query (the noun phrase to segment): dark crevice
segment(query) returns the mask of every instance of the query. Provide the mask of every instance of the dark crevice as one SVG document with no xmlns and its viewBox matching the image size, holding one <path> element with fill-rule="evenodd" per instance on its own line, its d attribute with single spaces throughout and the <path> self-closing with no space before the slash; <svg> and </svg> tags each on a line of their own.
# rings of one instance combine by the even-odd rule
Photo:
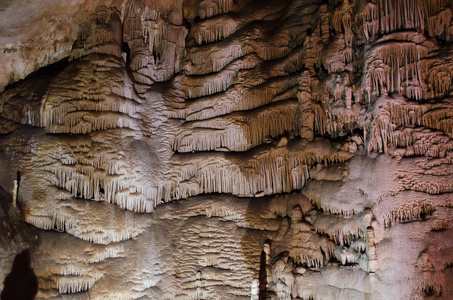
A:
<svg viewBox="0 0 453 300">
<path fill-rule="evenodd" d="M 30 250 L 26 249 L 21 252 L 15 256 L 14 263 L 11 272 L 6 276 L 4 284 L 4 288 L 1 294 L 1 300 L 24 300 L 33 299 L 37 293 L 38 289 L 38 283 L 37 278 L 31 266 Z"/>
<path fill-rule="evenodd" d="M 260 261 L 259 280 L 259 300 L 265 300 L 266 298 L 267 275 L 266 270 L 266 254 L 264 250 L 261 253 Z"/>
<path fill-rule="evenodd" d="M 122 52 L 126 53 L 126 62 L 127 64 L 130 60 L 131 56 L 131 51 L 127 42 L 123 42 L 122 51 Z"/>
<path fill-rule="evenodd" d="M 22 88 L 28 91 L 34 91 L 34 98 L 41 99 L 45 95 L 50 84 L 57 75 L 67 67 L 69 63 L 67 56 L 59 61 L 49 65 L 40 68 L 34 72 L 31 73 L 23 79 L 16 82 L 12 83 L 5 88 L 5 91 L 10 90 L 16 88 Z"/>
</svg>

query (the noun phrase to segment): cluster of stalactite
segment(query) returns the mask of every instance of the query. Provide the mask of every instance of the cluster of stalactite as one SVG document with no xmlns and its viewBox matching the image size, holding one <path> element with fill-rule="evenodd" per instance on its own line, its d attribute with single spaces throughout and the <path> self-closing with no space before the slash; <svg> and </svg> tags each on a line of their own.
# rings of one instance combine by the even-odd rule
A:
<svg viewBox="0 0 453 300">
<path fill-rule="evenodd" d="M 123 250 L 105 247 L 142 236 L 148 223 L 135 224 L 128 213 L 152 213 L 160 204 L 210 194 L 224 194 L 238 202 L 258 198 L 272 206 L 271 213 L 259 212 L 260 218 L 247 216 L 243 207 L 228 207 L 217 203 L 199 208 L 193 216 L 205 215 L 216 228 L 187 228 L 181 233 L 219 238 L 216 219 L 232 222 L 229 226 L 267 232 L 258 234 L 261 241 L 243 252 L 263 251 L 262 271 L 266 276 L 256 276 L 256 258 L 250 258 L 254 266 L 241 269 L 246 283 L 230 283 L 241 287 L 235 293 L 249 296 L 241 284 L 253 284 L 252 298 L 268 293 L 278 299 L 329 297 L 358 298 L 371 292 L 360 285 L 357 275 L 377 272 L 379 261 L 376 251 L 384 233 L 413 222 L 424 222 L 452 204 L 445 200 L 453 191 L 449 168 L 453 162 L 452 51 L 453 32 L 452 5 L 448 0 L 305 1 L 294 0 L 265 3 L 258 1 L 201 0 L 188 7 L 163 9 L 147 1 L 126 2 L 108 7 L 100 5 L 81 23 L 77 39 L 65 61 L 10 86 L 0 96 L 1 154 L 5 168 L 23 171 L 21 195 L 27 193 L 25 216 L 27 222 L 41 229 L 65 232 L 80 240 L 101 247 L 91 252 L 100 255 L 83 259 L 83 267 L 64 264 L 64 269 L 39 272 L 45 293 L 77 293 L 92 289 L 107 274 L 92 272 L 88 265 L 120 256 Z M 357 155 L 366 156 L 386 155 L 403 166 L 407 160 L 417 164 L 413 169 L 376 176 L 376 186 L 383 180 L 392 187 L 375 188 L 367 192 L 362 187 L 350 186 L 349 164 Z M 235 269 L 216 256 L 223 251 L 216 240 L 215 253 L 203 254 L 203 267 L 219 267 L 214 271 L 194 275 L 193 262 L 181 260 L 185 274 L 174 276 L 189 281 L 186 296 L 199 299 L 212 297 L 212 286 L 206 289 L 206 282 L 226 279 L 215 272 Z M 350 291 L 322 295 L 316 286 L 336 286 L 333 273 L 353 277 Z M 424 282 L 418 293 L 441 294 L 443 286 Z M 441 219 L 427 231 L 448 231 L 448 220 Z M 351 196 L 331 197 L 332 189 L 351 188 Z M 115 221 L 103 223 L 101 218 L 88 218 L 98 210 Z M 141 281 L 139 298 L 156 282 Z M 282 194 L 298 200 L 301 194 L 308 197 L 288 204 L 277 196 Z M 13 175 L 6 174 L 0 180 L 14 182 Z M 170 291 L 166 299 L 183 295 Z M 356 269 L 354 275 L 349 275 L 346 265 Z M 385 181 L 394 175 L 395 184 Z M 328 275 L 321 280 L 320 269 Z M 201 253 L 192 249 L 194 257 Z"/>
</svg>

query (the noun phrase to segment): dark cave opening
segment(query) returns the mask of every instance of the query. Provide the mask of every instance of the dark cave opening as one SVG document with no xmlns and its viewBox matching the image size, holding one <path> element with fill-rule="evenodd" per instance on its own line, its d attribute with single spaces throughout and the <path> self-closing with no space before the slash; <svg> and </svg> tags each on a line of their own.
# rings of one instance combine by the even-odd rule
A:
<svg viewBox="0 0 453 300">
<path fill-rule="evenodd" d="M 131 55 L 131 51 L 129 46 L 127 42 L 123 42 L 122 48 L 122 52 L 126 53 L 126 62 L 129 62 L 130 60 Z"/>
<path fill-rule="evenodd" d="M 30 250 L 26 249 L 16 255 L 13 264 L 11 272 L 6 276 L 4 284 L 4 288 L 1 294 L 1 300 L 26 300 L 33 299 L 37 293 L 38 289 L 38 283 L 37 278 L 31 266 Z"/>
<path fill-rule="evenodd" d="M 259 300 L 265 300 L 266 298 L 266 288 L 267 284 L 266 273 L 266 254 L 264 250 L 261 253 L 260 262 L 259 281 Z"/>
</svg>

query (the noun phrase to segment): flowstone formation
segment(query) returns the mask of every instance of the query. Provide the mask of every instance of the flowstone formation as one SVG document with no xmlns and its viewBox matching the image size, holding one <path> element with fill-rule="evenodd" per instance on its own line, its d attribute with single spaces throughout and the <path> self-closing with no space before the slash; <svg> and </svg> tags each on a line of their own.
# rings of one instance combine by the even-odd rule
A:
<svg viewBox="0 0 453 300">
<path fill-rule="evenodd" d="M 270 1 L 251 0 L 107 1 L 41 1 L 33 4 L 20 0 L 0 3 L 0 187 L 0 289 L 5 300 L 15 288 L 11 283 L 18 262 L 25 263 L 25 277 L 39 284 L 36 298 L 75 299 L 451 299 L 453 295 L 453 121 L 453 2 L 449 0 L 292 0 Z"/>
</svg>

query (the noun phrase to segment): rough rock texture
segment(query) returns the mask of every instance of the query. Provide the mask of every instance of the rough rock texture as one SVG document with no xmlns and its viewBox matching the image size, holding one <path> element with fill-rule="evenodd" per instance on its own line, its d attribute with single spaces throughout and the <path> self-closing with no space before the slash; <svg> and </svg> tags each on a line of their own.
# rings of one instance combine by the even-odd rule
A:
<svg viewBox="0 0 453 300">
<path fill-rule="evenodd" d="M 37 298 L 84 299 L 449 299 L 453 297 L 453 34 L 452 0 L 293 0 L 65 1 L 5 1 L 0 4 L 0 233 L 0 289 L 5 289 L 15 256 L 29 249 L 32 270 L 38 281 Z"/>
</svg>

